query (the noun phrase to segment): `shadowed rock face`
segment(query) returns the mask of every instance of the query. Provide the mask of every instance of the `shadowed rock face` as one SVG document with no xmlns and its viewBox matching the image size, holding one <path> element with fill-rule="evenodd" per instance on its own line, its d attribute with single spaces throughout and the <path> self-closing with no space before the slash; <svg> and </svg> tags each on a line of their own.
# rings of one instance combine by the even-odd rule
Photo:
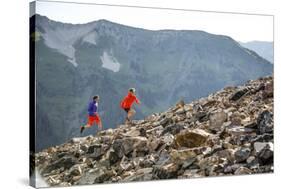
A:
<svg viewBox="0 0 281 189">
<path fill-rule="evenodd" d="M 264 94 L 273 93 L 273 88 L 260 87 L 266 85 L 273 85 L 273 77 L 267 77 L 247 82 L 244 86 L 232 87 L 227 87 L 215 93 L 187 104 L 182 102 L 161 113 L 155 113 L 142 120 L 137 120 L 129 125 L 120 125 L 115 129 L 104 130 L 96 134 L 81 138 L 74 138 L 62 145 L 48 148 L 35 155 L 36 168 L 49 186 L 67 186 L 83 184 L 108 183 L 183 178 L 192 178 L 212 176 L 252 174 L 273 172 L 273 96 Z M 248 92 L 235 101 L 231 98 L 243 88 L 247 88 Z M 197 112 L 205 112 L 206 116 L 202 120 Z M 214 122 L 214 117 L 218 118 L 219 122 Z"/>
</svg>

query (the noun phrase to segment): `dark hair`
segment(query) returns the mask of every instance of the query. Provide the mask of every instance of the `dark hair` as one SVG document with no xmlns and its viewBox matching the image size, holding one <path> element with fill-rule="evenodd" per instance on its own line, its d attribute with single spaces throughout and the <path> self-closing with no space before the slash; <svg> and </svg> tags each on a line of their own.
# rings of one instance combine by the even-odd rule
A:
<svg viewBox="0 0 281 189">
<path fill-rule="evenodd" d="M 135 88 L 130 88 L 129 91 L 130 92 L 134 93 L 135 92 Z"/>
<path fill-rule="evenodd" d="M 96 94 L 93 98 L 93 100 L 95 100 L 99 98 L 98 94 L 97 96 Z"/>
</svg>

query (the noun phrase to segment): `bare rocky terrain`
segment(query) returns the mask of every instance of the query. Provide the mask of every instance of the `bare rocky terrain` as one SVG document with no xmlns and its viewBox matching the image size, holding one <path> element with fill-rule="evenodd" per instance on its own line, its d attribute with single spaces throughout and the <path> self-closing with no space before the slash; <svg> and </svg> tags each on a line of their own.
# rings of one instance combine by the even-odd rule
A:
<svg viewBox="0 0 281 189">
<path fill-rule="evenodd" d="M 142 120 L 136 120 L 130 125 L 119 125 L 114 129 L 108 129 L 86 137 L 72 139 L 64 144 L 48 148 L 35 155 L 36 168 L 44 180 L 51 186 L 67 186 L 85 184 L 122 182 L 168 179 L 195 178 L 199 177 L 267 173 L 273 172 L 273 101 L 273 77 L 265 77 L 257 80 L 251 80 L 242 86 L 230 86 L 186 105 L 182 99 L 174 106 L 164 112 L 153 114 Z"/>
</svg>

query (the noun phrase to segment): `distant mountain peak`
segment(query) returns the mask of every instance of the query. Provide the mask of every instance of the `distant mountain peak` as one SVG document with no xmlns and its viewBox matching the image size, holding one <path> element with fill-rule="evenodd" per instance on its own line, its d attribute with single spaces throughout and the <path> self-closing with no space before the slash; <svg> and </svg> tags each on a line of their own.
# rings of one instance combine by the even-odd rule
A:
<svg viewBox="0 0 281 189">
<path fill-rule="evenodd" d="M 274 62 L 273 56 L 274 52 L 274 47 L 273 42 L 267 41 L 262 41 L 254 40 L 256 41 L 240 42 L 239 42 L 242 46 L 251 50 L 255 52 L 260 56 L 264 58 L 268 61 L 272 63 Z"/>
</svg>

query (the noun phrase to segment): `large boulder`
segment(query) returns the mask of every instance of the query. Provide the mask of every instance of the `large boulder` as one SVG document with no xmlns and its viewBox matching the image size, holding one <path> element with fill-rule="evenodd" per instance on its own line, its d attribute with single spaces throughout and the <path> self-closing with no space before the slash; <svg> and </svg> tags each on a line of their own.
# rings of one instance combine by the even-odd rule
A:
<svg viewBox="0 0 281 189">
<path fill-rule="evenodd" d="M 207 140 L 210 135 L 210 134 L 204 131 L 204 130 L 199 129 L 196 129 L 192 130 L 187 130 L 176 135 L 175 140 L 175 142 L 176 146 L 181 147 L 193 148 L 196 147 L 204 146 Z"/>
</svg>

